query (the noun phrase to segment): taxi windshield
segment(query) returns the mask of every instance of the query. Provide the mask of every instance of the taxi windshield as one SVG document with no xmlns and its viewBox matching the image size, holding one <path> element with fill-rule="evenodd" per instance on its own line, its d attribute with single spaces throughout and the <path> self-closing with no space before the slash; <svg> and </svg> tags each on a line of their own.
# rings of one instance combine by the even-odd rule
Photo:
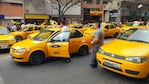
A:
<svg viewBox="0 0 149 84">
<path fill-rule="evenodd" d="M 6 28 L 0 28 L 0 35 L 5 35 L 9 34 L 9 30 Z"/>
<path fill-rule="evenodd" d="M 38 26 L 34 26 L 30 25 L 32 26 L 26 26 L 21 30 L 22 32 L 33 31 L 33 29 L 37 27 Z"/>
<path fill-rule="evenodd" d="M 120 36 L 119 37 L 118 39 L 126 40 L 130 41 L 134 41 L 139 42 L 149 43 L 149 36 L 148 38 L 149 34 L 149 29 L 131 29 L 133 30 L 129 30 L 125 32 Z"/>
<path fill-rule="evenodd" d="M 40 41 L 44 41 L 48 39 L 48 37 L 55 31 L 49 30 L 45 30 L 43 31 L 34 37 L 33 38 L 32 40 Z"/>
</svg>

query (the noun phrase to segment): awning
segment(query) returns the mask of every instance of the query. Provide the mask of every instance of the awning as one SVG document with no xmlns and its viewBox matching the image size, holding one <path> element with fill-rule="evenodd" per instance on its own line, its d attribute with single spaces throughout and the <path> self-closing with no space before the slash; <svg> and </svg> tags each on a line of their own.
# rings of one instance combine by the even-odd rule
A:
<svg viewBox="0 0 149 84">
<path fill-rule="evenodd" d="M 4 15 L 0 15 L 0 20 L 3 20 L 4 19 Z"/>
<path fill-rule="evenodd" d="M 49 19 L 49 15 L 25 15 L 25 19 Z"/>
</svg>

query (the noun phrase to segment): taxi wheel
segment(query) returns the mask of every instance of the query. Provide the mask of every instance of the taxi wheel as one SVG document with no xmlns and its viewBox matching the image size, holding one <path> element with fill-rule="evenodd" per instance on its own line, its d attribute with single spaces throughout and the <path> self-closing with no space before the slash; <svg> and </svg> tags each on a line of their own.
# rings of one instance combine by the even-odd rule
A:
<svg viewBox="0 0 149 84">
<path fill-rule="evenodd" d="M 87 55 L 89 53 L 88 48 L 87 46 L 82 46 L 79 50 L 78 55 L 83 56 Z"/>
<path fill-rule="evenodd" d="M 69 58 L 65 58 L 64 61 L 66 63 L 70 63 L 71 61 L 71 59 Z"/>
<path fill-rule="evenodd" d="M 145 78 L 143 79 L 147 82 L 149 82 L 149 73 L 148 76 Z"/>
<path fill-rule="evenodd" d="M 38 65 L 42 63 L 43 63 L 45 58 L 44 59 L 44 54 L 41 52 L 36 52 L 32 53 L 30 57 L 30 62 L 29 60 L 30 64 L 34 65 Z"/>
<path fill-rule="evenodd" d="M 24 39 L 20 36 L 16 36 L 15 38 L 18 43 L 20 41 Z"/>
<path fill-rule="evenodd" d="M 115 33 L 113 37 L 117 37 L 118 35 L 118 33 Z"/>
</svg>

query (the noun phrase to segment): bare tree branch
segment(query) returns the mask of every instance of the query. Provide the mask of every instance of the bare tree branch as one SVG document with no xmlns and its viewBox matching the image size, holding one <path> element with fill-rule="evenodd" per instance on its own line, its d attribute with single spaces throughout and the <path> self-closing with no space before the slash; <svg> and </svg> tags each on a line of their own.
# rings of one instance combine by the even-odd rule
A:
<svg viewBox="0 0 149 84">
<path fill-rule="evenodd" d="M 69 9 L 80 2 L 79 0 L 71 4 L 64 8 L 65 9 L 62 11 L 64 15 L 68 10 Z"/>
<path fill-rule="evenodd" d="M 53 8 L 57 10 L 59 14 L 59 22 L 61 18 L 63 18 L 65 14 L 68 10 L 75 5 L 81 2 L 81 0 L 55 0 L 55 1 L 57 4 L 55 4 L 55 7 L 57 7 L 57 8 Z M 56 6 L 57 5 L 57 6 Z"/>
</svg>

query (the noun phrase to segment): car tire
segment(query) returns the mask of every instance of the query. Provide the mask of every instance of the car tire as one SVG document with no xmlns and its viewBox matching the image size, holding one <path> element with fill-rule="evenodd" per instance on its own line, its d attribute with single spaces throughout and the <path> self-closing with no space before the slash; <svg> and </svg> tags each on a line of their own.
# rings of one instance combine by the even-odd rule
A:
<svg viewBox="0 0 149 84">
<path fill-rule="evenodd" d="M 78 55 L 83 56 L 87 55 L 89 52 L 89 50 L 87 46 L 84 46 L 80 47 L 80 48 L 78 52 Z"/>
<path fill-rule="evenodd" d="M 24 39 L 20 36 L 16 36 L 15 38 L 18 43 L 20 41 Z"/>
<path fill-rule="evenodd" d="M 120 34 L 116 33 L 112 36 L 115 38 Z"/>
<path fill-rule="evenodd" d="M 44 54 L 43 52 L 35 52 L 31 54 L 29 62 L 30 62 L 30 64 L 34 65 L 38 65 L 43 63 L 45 59 Z"/>
<path fill-rule="evenodd" d="M 71 61 L 71 59 L 69 58 L 65 58 L 64 61 L 66 63 L 70 63 Z"/>
<path fill-rule="evenodd" d="M 149 82 L 149 74 L 145 79 L 144 77 L 145 82 Z"/>
</svg>

